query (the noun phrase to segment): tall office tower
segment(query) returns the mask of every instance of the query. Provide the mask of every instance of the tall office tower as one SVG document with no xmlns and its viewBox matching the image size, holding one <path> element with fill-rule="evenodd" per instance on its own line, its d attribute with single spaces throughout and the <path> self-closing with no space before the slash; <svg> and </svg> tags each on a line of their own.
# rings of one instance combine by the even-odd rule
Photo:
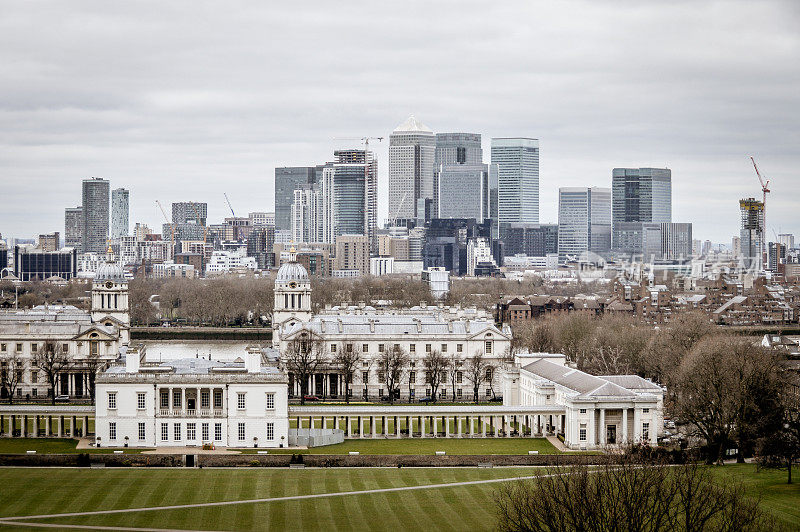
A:
<svg viewBox="0 0 800 532">
<path fill-rule="evenodd" d="M 577 256 L 587 251 L 602 255 L 608 253 L 611 248 L 611 189 L 600 187 L 564 187 L 559 189 L 558 246 L 559 259 L 563 260 L 569 255 Z"/>
<path fill-rule="evenodd" d="M 764 216 L 764 203 L 753 198 L 740 199 L 741 226 L 740 224 L 741 256 L 743 267 L 749 270 L 755 269 L 760 271 L 763 267 L 762 233 Z"/>
<path fill-rule="evenodd" d="M 107 248 L 107 240 L 109 236 L 109 200 L 110 184 L 108 180 L 94 177 L 82 181 L 82 205 L 83 219 L 82 252 L 104 253 Z"/>
<path fill-rule="evenodd" d="M 316 182 L 317 168 L 313 166 L 303 166 L 301 167 L 279 167 L 275 168 L 275 203 L 274 224 L 277 231 L 290 231 L 292 227 L 291 211 L 291 207 L 294 201 L 294 190 L 303 185 L 313 184 Z"/>
<path fill-rule="evenodd" d="M 331 200 L 328 209 L 329 237 L 333 239 L 341 235 L 366 235 L 370 245 L 370 252 L 377 254 L 378 247 L 377 236 L 377 187 L 378 163 L 371 151 L 367 153 L 362 149 L 335 150 L 335 162 L 323 172 L 323 185 L 319 189 L 321 194 Z M 322 206 L 322 216 L 324 220 L 326 207 Z"/>
<path fill-rule="evenodd" d="M 527 138 L 493 138 L 491 142 L 491 163 L 498 165 L 498 219 L 501 237 L 506 229 L 511 223 L 521 223 L 534 224 L 539 222 L 539 139 Z"/>
<path fill-rule="evenodd" d="M 56 251 L 60 248 L 60 233 L 58 232 L 47 234 L 39 234 L 38 248 L 45 252 Z"/>
<path fill-rule="evenodd" d="M 793 234 L 786 233 L 782 233 L 777 235 L 779 243 L 783 245 L 787 250 L 793 249 L 795 246 L 795 240 Z"/>
<path fill-rule="evenodd" d="M 473 133 L 437 133 L 435 136 L 435 157 L 434 162 L 435 168 L 445 165 L 455 164 L 462 165 L 478 165 L 483 164 L 483 155 L 481 143 L 481 135 Z"/>
<path fill-rule="evenodd" d="M 391 133 L 389 137 L 389 220 L 410 220 L 424 216 L 427 201 L 432 204 L 434 197 L 434 170 L 436 146 L 436 137 L 429 128 L 411 116 Z"/>
<path fill-rule="evenodd" d="M 643 254 L 645 260 L 661 259 L 672 260 L 690 259 L 694 252 L 694 242 L 692 236 L 692 223 L 661 223 L 659 224 L 643 224 Z M 699 254 L 704 254 L 702 247 Z"/>
<path fill-rule="evenodd" d="M 75 248 L 78 253 L 82 253 L 83 229 L 83 208 L 79 207 L 65 209 L 65 229 L 64 233 L 65 241 L 65 246 Z"/>
<path fill-rule="evenodd" d="M 117 238 L 123 236 L 127 236 L 129 232 L 129 191 L 124 188 L 113 189 L 111 195 L 111 238 Z"/>
<path fill-rule="evenodd" d="M 292 242 L 315 242 L 320 241 L 321 235 L 321 224 L 319 218 L 321 195 L 316 185 L 311 185 L 305 184 L 294 190 L 294 201 L 291 207 L 292 221 Z"/>
<path fill-rule="evenodd" d="M 482 164 L 459 165 L 455 164 L 440 165 L 436 171 L 437 191 L 437 196 L 434 209 L 438 212 L 437 218 L 474 218 L 480 223 L 490 218 L 490 203 L 491 195 L 488 165 Z"/>
<path fill-rule="evenodd" d="M 671 223 L 671 170 L 654 168 L 614 168 L 612 174 L 612 246 L 615 252 L 624 255 L 643 253 L 643 223 Z"/>
<path fill-rule="evenodd" d="M 558 230 L 559 226 L 556 224 L 512 224 L 506 231 L 505 237 L 503 241 L 505 244 L 505 256 L 523 255 L 534 257 L 543 257 L 549 254 L 553 254 L 558 253 Z"/>
</svg>

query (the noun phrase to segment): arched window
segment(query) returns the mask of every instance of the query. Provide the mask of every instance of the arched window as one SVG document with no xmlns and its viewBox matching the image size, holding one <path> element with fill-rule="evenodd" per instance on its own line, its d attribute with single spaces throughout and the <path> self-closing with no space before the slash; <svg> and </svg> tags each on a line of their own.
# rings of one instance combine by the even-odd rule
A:
<svg viewBox="0 0 800 532">
<path fill-rule="evenodd" d="M 284 308 L 288 308 L 289 305 L 288 300 L 288 294 L 284 294 Z"/>
</svg>

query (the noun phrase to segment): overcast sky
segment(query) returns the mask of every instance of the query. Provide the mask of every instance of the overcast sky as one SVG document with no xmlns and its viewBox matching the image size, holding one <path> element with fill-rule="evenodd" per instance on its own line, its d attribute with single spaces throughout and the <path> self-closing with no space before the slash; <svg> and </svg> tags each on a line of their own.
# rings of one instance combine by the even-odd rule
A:
<svg viewBox="0 0 800 532">
<path fill-rule="evenodd" d="M 482 133 L 487 163 L 491 136 L 526 136 L 540 138 L 541 222 L 557 221 L 557 191 L 559 186 L 610 186 L 612 167 L 668 166 L 673 174 L 673 221 L 694 222 L 694 237 L 727 243 L 738 230 L 738 198 L 761 195 L 748 155 L 754 155 L 762 171 L 773 180 L 766 218 L 774 231 L 800 233 L 800 2 L 599 1 L 573 2 L 496 1 L 302 2 L 174 1 L 143 2 L 3 1 L 0 11 L 0 234 L 23 237 L 63 229 L 65 207 L 79 205 L 81 179 L 99 175 L 131 191 L 131 226 L 139 220 L 159 229 L 162 219 L 154 201 L 208 201 L 211 223 L 229 215 L 222 192 L 227 192 L 237 215 L 273 209 L 274 167 L 317 164 L 331 159 L 337 136 L 386 136 L 412 113 L 436 132 L 463 131 Z M 387 141 L 376 150 L 380 159 L 380 219 L 387 211 Z"/>
</svg>

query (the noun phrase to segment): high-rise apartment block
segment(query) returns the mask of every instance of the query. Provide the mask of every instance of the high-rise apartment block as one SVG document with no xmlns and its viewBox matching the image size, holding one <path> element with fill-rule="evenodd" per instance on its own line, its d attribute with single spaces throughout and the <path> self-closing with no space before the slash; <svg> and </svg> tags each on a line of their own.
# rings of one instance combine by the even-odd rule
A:
<svg viewBox="0 0 800 532">
<path fill-rule="evenodd" d="M 793 234 L 786 233 L 782 233 L 777 235 L 778 241 L 781 244 L 788 250 L 795 248 L 795 239 Z"/>
<path fill-rule="evenodd" d="M 741 258 L 743 265 L 746 269 L 754 269 L 759 270 L 763 268 L 763 251 L 762 246 L 764 215 L 764 203 L 753 198 L 740 199 L 740 226 Z"/>
<path fill-rule="evenodd" d="M 65 242 L 65 246 L 75 248 L 80 253 L 82 252 L 83 236 L 83 210 L 81 206 L 65 209 L 65 230 L 64 234 Z"/>
<path fill-rule="evenodd" d="M 103 253 L 107 248 L 107 240 L 109 236 L 109 218 L 110 184 L 108 180 L 94 177 L 82 181 L 82 213 L 83 217 L 82 252 Z"/>
<path fill-rule="evenodd" d="M 58 232 L 47 234 L 43 234 L 39 235 L 38 248 L 45 252 L 56 251 L 60 248 L 60 233 Z"/>
<path fill-rule="evenodd" d="M 323 200 L 315 185 L 304 184 L 294 190 L 294 200 L 291 207 L 292 229 L 292 240 L 295 242 L 315 242 L 321 240 L 321 220 L 319 220 L 320 208 L 319 201 Z"/>
<path fill-rule="evenodd" d="M 424 217 L 427 199 L 429 210 L 434 200 L 434 171 L 436 147 L 436 137 L 429 128 L 411 116 L 391 133 L 389 139 L 389 217 L 393 220 L 409 220 Z"/>
<path fill-rule="evenodd" d="M 367 235 L 340 235 L 336 237 L 336 249 L 334 263 L 334 269 L 340 272 L 358 272 L 358 275 L 364 276 L 369 274 L 370 270 L 370 243 Z"/>
<path fill-rule="evenodd" d="M 498 221 L 500 226 L 501 236 L 510 224 L 515 223 L 535 224 L 539 222 L 539 139 L 527 138 L 493 138 L 491 142 L 491 165 L 497 165 L 498 177 Z"/>
<path fill-rule="evenodd" d="M 643 224 L 671 222 L 671 170 L 655 168 L 614 168 L 612 174 L 612 246 L 614 251 L 622 255 L 643 254 Z"/>
<path fill-rule="evenodd" d="M 118 238 L 122 236 L 127 236 L 129 232 L 129 191 L 124 188 L 113 189 L 111 195 L 111 238 Z"/>
<path fill-rule="evenodd" d="M 165 239 L 168 237 L 173 238 L 171 234 L 174 230 L 174 242 L 176 246 L 186 240 L 203 240 L 207 233 L 206 225 L 207 221 L 207 203 L 197 202 L 177 202 L 172 204 L 172 220 L 171 229 L 169 224 L 164 224 L 163 234 Z"/>
<path fill-rule="evenodd" d="M 559 189 L 558 251 L 560 260 L 564 260 L 568 256 L 579 257 L 582 253 L 589 252 L 601 255 L 607 254 L 611 248 L 611 189 L 600 187 L 564 187 Z"/>
</svg>

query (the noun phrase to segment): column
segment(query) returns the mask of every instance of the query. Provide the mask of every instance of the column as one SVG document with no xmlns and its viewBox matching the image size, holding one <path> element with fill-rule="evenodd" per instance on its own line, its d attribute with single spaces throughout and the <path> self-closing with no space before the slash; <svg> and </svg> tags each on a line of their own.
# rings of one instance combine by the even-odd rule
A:
<svg viewBox="0 0 800 532">
<path fill-rule="evenodd" d="M 432 425 L 433 437 L 438 437 L 438 416 L 432 416 Z"/>
<path fill-rule="evenodd" d="M 639 443 L 642 437 L 641 424 L 641 409 L 635 406 L 634 407 L 633 436 L 634 443 Z"/>
<path fill-rule="evenodd" d="M 462 436 L 462 420 L 461 416 L 458 416 L 457 419 L 456 424 L 457 426 L 458 436 L 456 437 L 461 438 Z"/>
<path fill-rule="evenodd" d="M 622 438 L 621 443 L 627 443 L 628 439 L 628 426 L 627 422 L 628 418 L 628 409 L 623 407 L 622 412 Z"/>
<path fill-rule="evenodd" d="M 377 417 L 375 416 L 370 416 L 369 418 L 370 428 L 370 432 L 371 438 L 375 438 L 376 436 L 376 431 Z"/>
<path fill-rule="evenodd" d="M 363 438 L 365 436 L 363 435 L 364 429 L 364 422 L 363 424 L 364 419 L 362 416 L 358 416 L 359 437 L 359 438 Z"/>
<path fill-rule="evenodd" d="M 394 416 L 393 419 L 395 432 L 395 436 L 396 438 L 400 438 L 400 419 L 398 416 Z"/>
<path fill-rule="evenodd" d="M 478 416 L 477 421 L 478 419 L 478 424 L 481 430 L 481 435 L 484 439 L 486 436 L 486 429 L 485 418 L 481 416 Z"/>
<path fill-rule="evenodd" d="M 185 386 L 180 388 L 181 394 L 181 412 L 183 417 L 187 416 L 186 415 L 186 390 Z"/>
<path fill-rule="evenodd" d="M 598 436 L 599 444 L 604 447 L 606 443 L 606 433 L 607 431 L 605 421 L 605 408 L 600 408 L 599 432 Z"/>
<path fill-rule="evenodd" d="M 513 425 L 516 420 L 516 416 L 504 416 L 504 418 L 506 422 L 506 428 L 505 433 L 506 437 L 511 437 L 511 434 L 513 431 L 514 426 Z"/>
<path fill-rule="evenodd" d="M 83 421 L 82 433 L 83 437 L 87 437 L 88 436 L 89 428 L 89 418 L 88 416 L 84 416 Z"/>
<path fill-rule="evenodd" d="M 469 427 L 469 431 L 470 437 L 474 437 L 475 433 L 475 428 L 474 424 L 475 420 L 474 416 L 467 416 L 466 419 L 467 424 L 468 423 Z"/>
<path fill-rule="evenodd" d="M 63 437 L 63 416 L 58 416 L 57 421 L 57 426 L 58 436 L 59 438 Z"/>
<path fill-rule="evenodd" d="M 33 420 L 33 435 L 31 435 L 35 438 L 38 437 L 39 421 L 39 417 L 38 415 L 34 415 Z"/>
</svg>

